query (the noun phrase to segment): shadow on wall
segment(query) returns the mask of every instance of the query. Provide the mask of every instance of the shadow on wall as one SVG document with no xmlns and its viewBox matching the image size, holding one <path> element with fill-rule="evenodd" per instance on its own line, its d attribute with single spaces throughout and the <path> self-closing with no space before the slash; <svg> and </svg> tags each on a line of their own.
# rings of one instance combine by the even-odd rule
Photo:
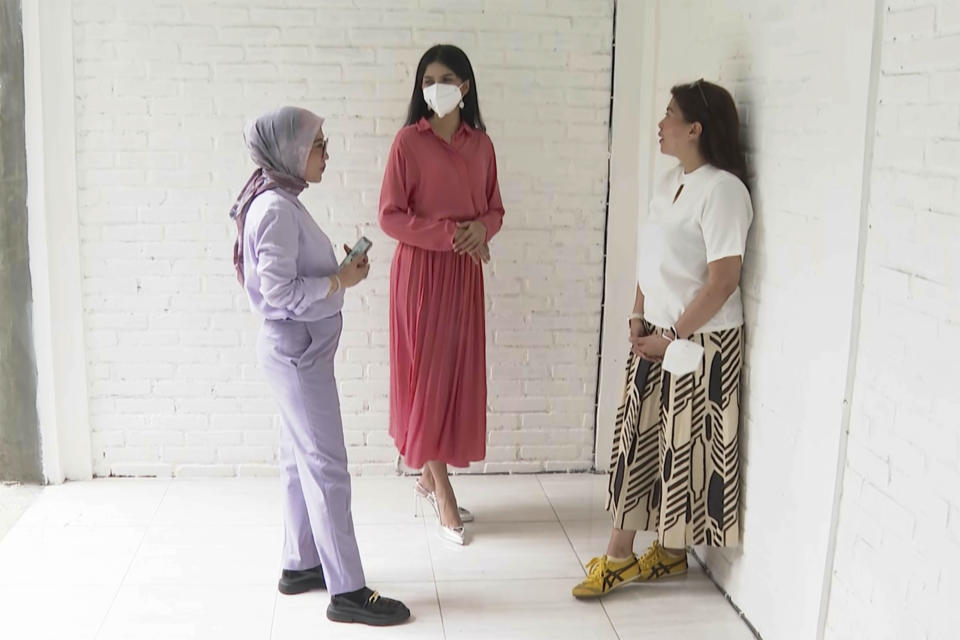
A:
<svg viewBox="0 0 960 640">
<path fill-rule="evenodd" d="M 763 244 L 762 204 L 758 195 L 760 191 L 756 171 L 756 154 L 757 148 L 753 125 L 756 106 L 755 95 L 751 85 L 738 75 L 720 78 L 716 81 L 731 93 L 736 104 L 740 121 L 740 139 L 746 155 L 748 176 L 747 185 L 750 191 L 754 212 L 754 216 L 748 236 L 741 278 L 741 294 L 743 299 L 745 331 L 744 362 L 741 374 L 739 435 L 741 468 L 740 473 L 740 535 L 741 541 L 738 546 L 721 549 L 705 548 L 699 555 L 709 566 L 711 574 L 722 586 L 725 582 L 731 566 L 743 556 L 743 544 L 750 534 L 748 513 L 744 505 L 746 470 L 748 466 L 749 418 L 746 408 L 751 406 L 750 397 L 751 348 L 753 344 L 751 329 L 756 323 L 755 314 L 751 312 L 756 308 L 759 294 L 758 285 L 765 261 L 764 253 L 759 249 Z M 744 33 L 741 39 L 731 42 L 730 49 L 718 58 L 728 60 L 734 58 L 751 59 L 748 40 Z M 745 76 L 747 72 L 742 70 L 738 71 Z"/>
<path fill-rule="evenodd" d="M 756 105 L 754 93 L 750 84 L 737 84 L 733 95 L 741 118 L 741 139 L 747 158 L 748 181 L 754 212 L 754 217 L 747 240 L 747 251 L 742 268 L 741 283 L 741 293 L 744 303 L 745 319 L 744 367 L 741 373 L 740 421 L 741 475 L 741 500 L 740 504 L 741 544 L 733 549 L 727 550 L 722 554 L 726 562 L 735 562 L 743 553 L 743 542 L 749 535 L 749 519 L 743 501 L 749 437 L 749 422 L 744 408 L 752 406 L 750 400 L 751 388 L 749 382 L 752 345 L 750 331 L 756 320 L 750 312 L 757 307 L 758 285 L 766 257 L 757 248 L 764 245 L 761 241 L 763 226 L 763 207 L 758 195 L 760 191 L 756 171 L 756 142 L 752 125 Z M 747 47 L 745 40 L 741 46 Z"/>
<path fill-rule="evenodd" d="M 0 434 L 0 481 L 42 482 L 42 475 L 36 397 L 37 379 L 31 328 L 31 289 L 28 250 L 26 194 L 27 190 L 24 118 L 23 46 L 20 24 L 20 2 L 4 0 L 0 2 L 0 302 Z"/>
</svg>

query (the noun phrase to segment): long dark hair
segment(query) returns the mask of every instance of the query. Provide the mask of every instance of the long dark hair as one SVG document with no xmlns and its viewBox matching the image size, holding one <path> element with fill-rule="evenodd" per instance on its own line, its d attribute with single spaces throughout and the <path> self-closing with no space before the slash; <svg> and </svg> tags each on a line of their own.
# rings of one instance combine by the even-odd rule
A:
<svg viewBox="0 0 960 640">
<path fill-rule="evenodd" d="M 735 103 L 729 92 L 721 86 L 700 79 L 692 83 L 674 86 L 671 93 L 687 122 L 699 122 L 703 128 L 699 141 L 699 151 L 707 162 L 716 167 L 730 172 L 747 184 L 746 158 L 740 140 L 740 123 Z"/>
<path fill-rule="evenodd" d="M 422 89 L 423 76 L 428 65 L 437 61 L 452 70 L 462 81 L 470 80 L 470 90 L 463 98 L 464 106 L 461 111 L 461 118 L 469 125 L 482 131 L 486 131 L 485 125 L 480 114 L 477 85 L 472 66 L 465 52 L 456 46 L 447 44 L 440 44 L 432 47 L 425 52 L 420 60 L 414 79 L 414 84 L 405 125 L 411 125 L 416 123 L 422 118 L 429 118 L 432 112 L 423 98 Z"/>
</svg>

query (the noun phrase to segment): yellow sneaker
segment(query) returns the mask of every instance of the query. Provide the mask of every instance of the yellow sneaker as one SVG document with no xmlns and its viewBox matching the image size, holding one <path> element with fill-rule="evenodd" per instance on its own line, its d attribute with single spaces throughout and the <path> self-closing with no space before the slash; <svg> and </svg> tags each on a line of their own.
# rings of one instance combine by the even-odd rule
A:
<svg viewBox="0 0 960 640">
<path fill-rule="evenodd" d="M 645 554 L 639 558 L 639 574 L 637 579 L 644 581 L 651 581 L 685 574 L 688 570 L 686 553 L 673 554 L 667 551 L 655 540 Z"/>
<path fill-rule="evenodd" d="M 623 585 L 638 579 L 640 575 L 640 565 L 635 555 L 623 562 L 617 563 L 611 561 L 604 555 L 591 559 L 587 566 L 589 572 L 587 578 L 572 589 L 572 596 L 579 598 L 594 598 L 602 596 Z"/>
</svg>

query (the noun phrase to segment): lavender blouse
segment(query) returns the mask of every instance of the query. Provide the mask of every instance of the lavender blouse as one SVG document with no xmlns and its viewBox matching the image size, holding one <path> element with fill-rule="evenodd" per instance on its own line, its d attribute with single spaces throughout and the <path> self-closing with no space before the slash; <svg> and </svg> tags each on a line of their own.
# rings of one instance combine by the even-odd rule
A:
<svg viewBox="0 0 960 640">
<path fill-rule="evenodd" d="M 343 289 L 330 295 L 331 284 L 329 276 L 337 274 L 339 267 L 331 241 L 315 222 L 298 198 L 280 189 L 275 189 L 257 196 L 248 209 L 243 233 L 245 286 L 252 310 L 270 320 L 288 319 L 309 322 L 337 315 L 343 307 Z"/>
</svg>

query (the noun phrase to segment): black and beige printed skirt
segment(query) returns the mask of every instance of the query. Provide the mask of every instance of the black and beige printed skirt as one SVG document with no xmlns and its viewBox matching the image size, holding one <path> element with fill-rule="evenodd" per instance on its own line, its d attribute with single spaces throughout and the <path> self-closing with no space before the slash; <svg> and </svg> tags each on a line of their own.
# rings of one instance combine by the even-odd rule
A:
<svg viewBox="0 0 960 640">
<path fill-rule="evenodd" d="M 740 377 L 743 348 L 743 327 L 733 329 L 695 334 L 690 339 L 704 346 L 703 362 L 697 372 L 677 377 L 662 369 L 660 364 L 629 354 L 623 401 L 617 414 L 608 491 L 607 509 L 613 516 L 615 529 L 656 530 L 661 545 L 675 550 L 690 545 L 736 546 L 740 539 L 739 496 L 739 423 Z"/>
</svg>

